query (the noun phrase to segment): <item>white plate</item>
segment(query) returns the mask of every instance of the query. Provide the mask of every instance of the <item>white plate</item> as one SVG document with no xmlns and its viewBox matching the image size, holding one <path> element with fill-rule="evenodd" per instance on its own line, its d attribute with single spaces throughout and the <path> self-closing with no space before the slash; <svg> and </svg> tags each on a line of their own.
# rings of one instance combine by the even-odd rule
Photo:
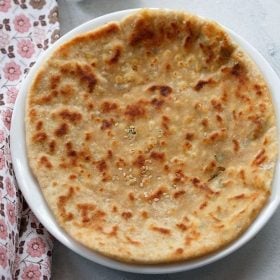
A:
<svg viewBox="0 0 280 280">
<path fill-rule="evenodd" d="M 129 272 L 158 274 L 159 273 L 170 273 L 188 270 L 203 266 L 218 260 L 232 253 L 254 237 L 272 216 L 280 202 L 280 183 L 279 172 L 280 166 L 278 161 L 277 163 L 272 188 L 272 194 L 267 204 L 247 231 L 239 238 L 223 249 L 217 252 L 195 260 L 171 264 L 159 265 L 139 265 L 123 263 L 103 256 L 85 247 L 74 240 L 63 230 L 57 224 L 44 199 L 37 182 L 32 173 L 29 167 L 27 158 L 25 138 L 25 101 L 28 89 L 34 76 L 42 64 L 59 45 L 79 34 L 93 29 L 111 21 L 117 21 L 137 10 L 126 10 L 105 15 L 94 19 L 79 26 L 62 37 L 43 54 L 32 68 L 22 85 L 16 103 L 12 119 L 11 132 L 11 150 L 14 169 L 18 184 L 27 202 L 34 213 L 51 234 L 67 247 L 84 257 L 102 265 L 112 268 Z M 261 56 L 259 52 L 238 35 L 229 29 L 225 28 L 232 38 L 238 44 L 247 52 L 260 68 L 270 87 L 277 117 L 278 134 L 279 133 L 280 115 L 280 96 L 279 92 L 280 86 L 280 81 L 278 77 L 266 60 Z"/>
</svg>

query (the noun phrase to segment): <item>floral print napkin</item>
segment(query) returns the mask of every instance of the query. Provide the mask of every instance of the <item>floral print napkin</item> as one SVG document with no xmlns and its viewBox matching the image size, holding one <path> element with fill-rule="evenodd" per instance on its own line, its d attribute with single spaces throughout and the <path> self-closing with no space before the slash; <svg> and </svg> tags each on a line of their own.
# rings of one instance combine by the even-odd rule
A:
<svg viewBox="0 0 280 280">
<path fill-rule="evenodd" d="M 14 104 L 22 81 L 40 54 L 51 44 L 59 38 L 58 8 L 56 0 L 0 0 L 0 279 L 22 279 L 26 280 L 45 279 L 50 279 L 50 272 L 52 249 L 52 241 L 48 233 L 30 210 L 28 206 L 25 202 L 18 188 L 13 172 L 9 145 L 10 138 L 9 133 L 12 113 Z"/>
</svg>

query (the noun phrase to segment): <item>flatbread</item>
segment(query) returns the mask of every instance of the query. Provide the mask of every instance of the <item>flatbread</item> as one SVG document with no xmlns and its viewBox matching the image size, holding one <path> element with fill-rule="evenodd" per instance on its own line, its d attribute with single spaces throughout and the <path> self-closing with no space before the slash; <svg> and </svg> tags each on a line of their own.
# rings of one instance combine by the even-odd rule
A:
<svg viewBox="0 0 280 280">
<path fill-rule="evenodd" d="M 28 93 L 26 112 L 26 135 L 29 163 L 54 216 L 69 235 L 86 246 L 107 256 L 126 262 L 153 264 L 186 260 L 202 256 L 220 249 L 240 236 L 254 220 L 269 198 L 277 151 L 276 124 L 272 103 L 268 87 L 257 67 L 218 24 L 187 13 L 173 11 L 144 9 L 118 22 L 112 22 L 93 31 L 77 36 L 56 49 L 38 72 Z"/>
</svg>

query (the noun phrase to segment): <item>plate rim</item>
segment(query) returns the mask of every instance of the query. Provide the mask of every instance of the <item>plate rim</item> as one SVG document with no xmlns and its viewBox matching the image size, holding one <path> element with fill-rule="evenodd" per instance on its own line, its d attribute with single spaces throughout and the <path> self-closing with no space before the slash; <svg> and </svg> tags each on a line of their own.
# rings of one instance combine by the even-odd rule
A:
<svg viewBox="0 0 280 280">
<path fill-rule="evenodd" d="M 276 161 L 274 176 L 272 184 L 272 193 L 267 203 L 255 220 L 241 236 L 222 249 L 218 251 L 200 258 L 183 262 L 167 264 L 163 264 L 141 265 L 126 263 L 112 259 L 87 248 L 69 236 L 57 223 L 51 212 L 29 167 L 26 151 L 25 128 L 25 103 L 28 89 L 30 86 L 30 81 L 41 65 L 57 47 L 81 33 L 87 32 L 112 21 L 118 21 L 132 13 L 144 8 L 136 8 L 109 13 L 86 22 L 73 29 L 61 37 L 40 56 L 29 72 L 27 76 L 22 83 L 14 108 L 11 122 L 10 141 L 12 161 L 14 170 L 18 185 L 24 197 L 35 215 L 38 219 L 52 235 L 67 247 L 82 256 L 101 265 L 118 270 L 129 272 L 147 274 L 159 274 L 181 272 L 201 267 L 221 259 L 232 253 L 252 239 L 265 225 L 269 220 L 276 210 L 280 202 L 280 167 L 279 160 Z M 262 73 L 270 89 L 277 122 L 277 137 L 279 143 L 280 105 L 280 97 L 277 96 L 277 87 L 280 88 L 280 81 L 276 73 L 263 56 L 251 45 L 237 33 L 223 25 L 218 24 L 222 26 L 239 47 L 250 56 Z M 174 11 L 173 9 L 149 8 L 150 9 L 170 10 Z M 30 191 L 36 189 L 35 195 Z"/>
</svg>

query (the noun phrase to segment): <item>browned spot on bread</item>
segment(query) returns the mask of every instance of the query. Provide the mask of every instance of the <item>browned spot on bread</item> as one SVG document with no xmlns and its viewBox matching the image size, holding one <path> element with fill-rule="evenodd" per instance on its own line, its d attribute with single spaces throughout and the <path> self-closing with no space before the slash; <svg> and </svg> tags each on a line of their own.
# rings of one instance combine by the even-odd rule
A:
<svg viewBox="0 0 280 280">
<path fill-rule="evenodd" d="M 194 139 L 194 135 L 196 134 L 188 132 L 187 134 L 186 132 L 185 138 L 186 140 L 191 141 Z"/>
<path fill-rule="evenodd" d="M 116 165 L 118 168 L 122 168 L 126 166 L 127 164 L 123 158 L 118 158 L 116 161 Z M 145 162 L 145 159 L 144 160 Z"/>
<path fill-rule="evenodd" d="M 36 130 L 38 131 L 42 129 L 43 127 L 43 122 L 42 121 L 38 121 L 36 124 Z"/>
<path fill-rule="evenodd" d="M 109 149 L 107 152 L 107 158 L 110 159 L 113 157 L 113 153 L 112 150 Z"/>
<path fill-rule="evenodd" d="M 207 200 L 206 202 L 205 200 L 201 205 L 200 203 L 199 209 L 201 210 L 205 208 L 208 204 Z"/>
<path fill-rule="evenodd" d="M 58 114 L 61 118 L 61 119 L 65 121 L 70 121 L 68 122 L 72 123 L 76 124 L 82 120 L 82 114 L 78 112 L 72 111 L 68 109 L 64 109 L 60 111 L 59 110 Z"/>
<path fill-rule="evenodd" d="M 207 136 L 204 140 L 204 142 L 210 144 L 208 143 L 212 143 L 223 139 L 226 137 L 226 129 L 224 128 L 221 129 L 217 131 L 214 131 Z"/>
<path fill-rule="evenodd" d="M 196 85 L 194 86 L 194 90 L 199 91 L 205 87 L 207 85 L 209 85 L 214 83 L 216 82 L 212 79 L 208 79 L 210 80 L 202 80 L 198 81 Z"/>
<path fill-rule="evenodd" d="M 47 168 L 50 169 L 53 167 L 47 156 L 41 156 L 39 161 L 40 165 L 42 165 Z"/>
<path fill-rule="evenodd" d="M 182 248 L 178 248 L 175 250 L 175 254 L 181 255 L 182 253 L 183 255 L 184 250 Z"/>
<path fill-rule="evenodd" d="M 241 169 L 239 173 L 242 180 L 246 185 L 246 181 L 245 172 L 242 168 L 242 171 Z"/>
<path fill-rule="evenodd" d="M 222 118 L 219 114 L 216 115 L 216 119 L 219 123 L 223 123 L 223 119 Z"/>
<path fill-rule="evenodd" d="M 161 187 L 159 188 L 152 193 L 147 197 L 147 200 L 151 201 L 156 200 L 162 199 L 161 198 L 167 190 L 165 187 Z"/>
<path fill-rule="evenodd" d="M 103 130 L 110 129 L 113 125 L 114 124 L 114 120 L 112 119 L 108 119 L 110 120 L 103 119 L 102 121 L 101 128 L 100 126 L 101 130 Z"/>
<path fill-rule="evenodd" d="M 143 219 L 147 219 L 148 217 L 148 212 L 147 211 L 143 211 L 142 210 L 141 215 Z"/>
<path fill-rule="evenodd" d="M 193 241 L 198 240 L 201 234 L 196 230 L 194 229 L 192 229 L 189 234 L 185 237 L 185 245 L 190 246 Z"/>
<path fill-rule="evenodd" d="M 205 60 L 206 63 L 208 64 L 212 62 L 213 62 L 213 61 L 215 57 L 214 50 L 212 46 L 210 45 L 208 45 L 201 43 L 200 42 L 199 46 L 203 53 L 206 59 Z"/>
<path fill-rule="evenodd" d="M 210 173 L 214 171 L 216 169 L 217 165 L 215 160 L 211 160 L 204 168 L 204 172 L 209 173 L 210 171 Z"/>
<path fill-rule="evenodd" d="M 233 150 L 236 152 L 238 152 L 240 148 L 240 144 L 239 144 L 238 140 L 234 139 L 232 139 L 233 146 Z"/>
<path fill-rule="evenodd" d="M 204 183 L 199 179 L 195 177 L 195 179 L 194 177 L 191 181 L 194 186 L 209 193 L 209 194 L 213 194 L 216 193 L 212 190 L 210 188 L 206 183 Z"/>
<path fill-rule="evenodd" d="M 59 94 L 65 98 L 70 98 L 73 94 L 74 96 L 74 90 L 73 86 L 69 84 L 66 84 L 62 86 L 61 87 L 58 92 Z M 52 98 L 56 97 L 58 95 L 57 92 L 58 91 L 52 91 Z"/>
<path fill-rule="evenodd" d="M 244 76 L 245 70 L 243 63 L 242 65 L 241 62 L 239 62 L 235 64 L 232 68 L 230 73 L 234 76 L 237 77 L 242 77 L 243 74 Z"/>
<path fill-rule="evenodd" d="M 225 171 L 225 168 L 223 166 L 219 166 L 217 167 L 212 171 L 214 172 L 208 180 L 208 182 L 212 181 L 212 180 L 221 174 L 221 172 Z"/>
<path fill-rule="evenodd" d="M 261 86 L 257 84 L 254 85 L 255 92 L 257 96 L 262 96 L 263 94 L 263 92 Z"/>
<path fill-rule="evenodd" d="M 228 95 L 226 91 L 223 91 L 223 93 L 221 97 L 221 101 L 224 103 L 226 103 L 228 100 Z"/>
<path fill-rule="evenodd" d="M 234 50 L 234 47 L 227 41 L 229 40 L 224 40 L 224 45 L 221 46 L 219 54 L 219 59 L 218 59 L 220 63 L 220 64 L 224 64 L 228 62 Z"/>
<path fill-rule="evenodd" d="M 117 225 L 115 225 L 111 228 L 113 229 L 107 234 L 111 237 L 117 237 L 118 233 L 117 235 L 118 232 L 118 228 L 119 229 Z"/>
<path fill-rule="evenodd" d="M 163 105 L 164 104 L 164 100 L 156 98 L 153 98 L 151 101 L 151 103 L 156 109 L 160 109 Z"/>
<path fill-rule="evenodd" d="M 85 135 L 85 140 L 88 141 L 92 140 L 93 139 L 93 135 L 92 132 L 86 132 Z"/>
<path fill-rule="evenodd" d="M 92 111 L 94 108 L 94 104 L 92 102 L 88 102 L 86 105 L 86 106 L 88 110 L 88 111 Z"/>
<path fill-rule="evenodd" d="M 42 132 L 39 132 L 35 134 L 32 138 L 33 141 L 36 142 L 42 142 L 46 141 L 48 137 L 46 133 Z"/>
<path fill-rule="evenodd" d="M 50 94 L 45 95 L 36 99 L 34 102 L 35 103 L 39 105 L 42 105 L 49 104 L 53 99 L 54 98 L 57 96 L 58 96 L 58 91 L 54 90 L 53 89 L 50 93 Z"/>
<path fill-rule="evenodd" d="M 68 178 L 71 180 L 73 180 L 77 179 L 77 175 L 73 174 L 70 174 Z"/>
<path fill-rule="evenodd" d="M 76 206 L 81 215 L 82 221 L 81 219 L 82 225 L 83 225 L 87 226 L 92 223 L 96 225 L 97 227 L 100 222 L 104 221 L 106 214 L 104 211 L 98 210 L 94 204 L 90 203 L 80 203 L 76 205 Z"/>
<path fill-rule="evenodd" d="M 162 126 L 164 130 L 164 134 L 166 137 L 169 133 L 169 129 L 170 119 L 168 116 L 164 115 L 163 115 L 161 119 L 161 126 Z"/>
<path fill-rule="evenodd" d="M 169 164 L 165 164 L 163 168 L 164 170 L 164 171 L 168 172 L 170 169 L 168 165 Z"/>
<path fill-rule="evenodd" d="M 75 150 L 71 150 L 67 152 L 67 156 L 70 157 L 77 157 L 78 154 L 77 153 Z"/>
<path fill-rule="evenodd" d="M 54 153 L 56 149 L 56 144 L 55 140 L 51 140 L 49 143 L 49 149 L 50 153 Z"/>
<path fill-rule="evenodd" d="M 185 191 L 181 190 L 182 191 L 178 191 L 173 194 L 173 197 L 176 199 L 180 197 L 186 193 Z"/>
<path fill-rule="evenodd" d="M 119 212 L 118 211 L 118 208 L 114 205 L 112 208 L 112 212 L 115 213 Z"/>
<path fill-rule="evenodd" d="M 118 109 L 118 105 L 116 103 L 108 101 L 106 101 L 101 104 L 101 109 L 102 113 L 108 113 L 117 109 Z"/>
<path fill-rule="evenodd" d="M 150 87 L 149 86 L 148 91 L 155 92 L 153 91 L 157 91 L 159 92 L 161 96 L 165 97 L 169 96 L 172 92 L 172 88 L 170 86 L 164 85 L 154 85 Z"/>
<path fill-rule="evenodd" d="M 201 124 L 202 124 L 204 128 L 208 128 L 209 124 L 209 123 L 208 119 L 204 118 L 201 122 Z"/>
<path fill-rule="evenodd" d="M 183 223 L 178 223 L 180 224 L 176 224 L 176 227 L 180 229 L 181 231 L 185 231 L 189 228 Z"/>
<path fill-rule="evenodd" d="M 66 222 L 72 220 L 74 216 L 73 215 L 73 214 L 66 211 L 66 205 L 73 197 L 75 193 L 75 191 L 73 187 L 69 187 L 66 195 L 62 195 L 58 197 L 57 206 L 58 209 L 60 213 L 60 215 L 64 222 Z"/>
<path fill-rule="evenodd" d="M 187 141 L 187 142 L 184 143 L 183 146 L 185 150 L 188 150 L 192 148 L 192 144 L 191 143 Z"/>
<path fill-rule="evenodd" d="M 97 83 L 97 79 L 95 75 L 92 71 L 91 67 L 87 65 L 82 66 L 78 65 L 77 67 L 77 71 L 79 75 L 80 79 L 80 81 L 86 83 L 88 88 L 88 91 L 91 93 L 95 87 Z"/>
<path fill-rule="evenodd" d="M 145 117 L 146 113 L 146 111 L 143 103 L 142 102 L 138 102 L 134 104 L 127 105 L 124 113 L 128 118 L 132 120 L 136 120 L 136 119 Z"/>
<path fill-rule="evenodd" d="M 248 121 L 249 120 L 254 124 L 252 134 L 253 139 L 257 139 L 260 135 L 261 136 L 264 130 L 265 126 L 265 122 L 260 116 L 256 114 L 257 115 L 252 115 L 248 117 Z"/>
<path fill-rule="evenodd" d="M 131 244 L 135 245 L 139 245 L 142 243 L 139 241 L 131 239 L 129 236 L 126 236 L 127 241 Z"/>
<path fill-rule="evenodd" d="M 134 195 L 132 195 L 134 194 L 130 192 L 128 196 L 130 201 L 134 201 L 135 199 Z"/>
<path fill-rule="evenodd" d="M 156 42 L 156 35 L 154 31 L 152 26 L 150 26 L 148 22 L 143 18 L 138 18 L 135 23 L 132 31 L 129 37 L 129 44 L 132 46 L 134 46 L 142 44 L 148 45 L 153 44 L 153 46 Z"/>
<path fill-rule="evenodd" d="M 112 50 L 113 52 L 113 54 L 112 57 L 106 62 L 111 65 L 117 63 L 121 55 L 122 49 L 122 47 L 120 46 L 115 46 L 113 50 Z"/>
<path fill-rule="evenodd" d="M 72 63 L 68 62 L 70 63 L 66 63 L 60 67 L 60 71 L 62 75 L 70 75 L 78 79 L 82 84 L 86 85 L 87 89 L 89 93 L 92 93 L 97 83 L 97 79 L 94 73 L 93 72 L 92 67 L 86 64 Z M 64 91 L 67 96 L 69 94 L 69 90 L 73 90 L 72 86 L 70 89 L 69 87 L 65 90 Z"/>
<path fill-rule="evenodd" d="M 150 158 L 151 158 L 158 161 L 163 162 L 165 159 L 165 154 L 164 152 L 160 152 L 152 151 L 150 154 Z"/>
<path fill-rule="evenodd" d="M 99 160 L 96 164 L 97 168 L 99 171 L 100 172 L 102 172 L 106 171 L 108 167 L 106 162 L 103 158 L 103 160 Z"/>
<path fill-rule="evenodd" d="M 234 197 L 230 197 L 230 199 L 241 199 L 245 198 L 245 194 L 243 193 L 241 193 L 241 194 L 233 196 Z"/>
<path fill-rule="evenodd" d="M 221 222 L 221 220 L 215 216 L 213 212 L 209 213 L 209 216 L 216 222 Z"/>
<path fill-rule="evenodd" d="M 61 76 L 59 75 L 52 75 L 50 78 L 50 87 L 52 90 L 57 88 L 60 82 L 61 78 Z"/>
<path fill-rule="evenodd" d="M 124 211 L 126 212 L 122 212 L 121 216 L 126 220 L 130 219 L 133 215 L 132 214 L 130 211 Z"/>
<path fill-rule="evenodd" d="M 263 163 L 267 158 L 265 149 L 262 148 L 257 154 L 252 162 L 252 165 L 256 165 L 257 166 Z"/>
<path fill-rule="evenodd" d="M 266 136 L 263 141 L 263 145 L 265 145 L 266 146 L 269 142 L 268 138 Z"/>
<path fill-rule="evenodd" d="M 186 182 L 184 181 L 188 178 L 187 177 L 184 173 L 183 170 L 179 169 L 177 170 L 176 170 L 175 174 L 175 178 L 173 180 L 174 183 L 181 183 Z"/>
<path fill-rule="evenodd" d="M 61 137 L 67 134 L 69 130 L 69 127 L 67 123 L 62 123 L 54 132 L 55 136 L 60 137 Z"/>
<path fill-rule="evenodd" d="M 214 98 L 211 100 L 211 104 L 216 111 L 221 112 L 223 111 L 223 109 L 222 105 L 220 101 Z"/>
<path fill-rule="evenodd" d="M 65 144 L 65 148 L 69 151 L 70 150 L 72 150 L 73 146 L 72 142 L 68 141 L 70 142 L 66 142 Z"/>
<path fill-rule="evenodd" d="M 154 226 L 152 226 L 151 229 L 152 230 L 156 232 L 160 233 L 164 235 L 171 235 L 171 230 L 166 228 Z"/>
<path fill-rule="evenodd" d="M 138 155 L 136 159 L 133 161 L 133 165 L 140 168 L 145 165 L 145 157 L 142 155 Z"/>
<path fill-rule="evenodd" d="M 200 28 L 197 24 L 189 20 L 186 22 L 185 29 L 187 34 L 184 40 L 184 47 L 186 51 L 190 51 L 190 49 L 194 46 L 196 41 L 199 36 L 199 32 Z"/>
<path fill-rule="evenodd" d="M 32 109 L 28 112 L 29 116 L 31 122 L 35 122 L 33 121 L 35 120 L 37 116 L 37 112 L 36 109 L 32 108 L 34 109 Z"/>
</svg>

